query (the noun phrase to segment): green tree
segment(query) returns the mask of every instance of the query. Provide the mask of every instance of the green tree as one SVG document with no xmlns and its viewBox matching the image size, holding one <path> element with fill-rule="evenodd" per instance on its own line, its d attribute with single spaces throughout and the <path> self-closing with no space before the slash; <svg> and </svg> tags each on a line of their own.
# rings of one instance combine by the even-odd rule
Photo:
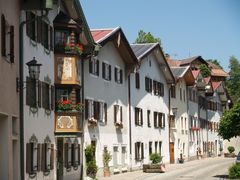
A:
<svg viewBox="0 0 240 180">
<path fill-rule="evenodd" d="M 240 136 L 240 101 L 238 101 L 234 106 L 234 107 L 229 110 L 226 111 L 222 117 L 220 121 L 219 128 L 219 132 L 218 132 L 221 137 L 228 140 L 232 138 L 233 137 Z"/>
<path fill-rule="evenodd" d="M 211 75 L 211 71 L 210 70 L 207 66 L 208 65 L 203 64 L 202 63 L 199 67 L 200 70 L 202 75 L 203 75 L 204 78 L 210 76 Z"/>
<path fill-rule="evenodd" d="M 226 84 L 227 89 L 234 103 L 240 100 L 240 63 L 237 58 L 236 58 L 233 56 L 231 56 L 229 62 L 229 67 L 230 71 L 229 73 L 230 77 L 227 79 Z"/>
<path fill-rule="evenodd" d="M 141 44 L 144 43 L 157 43 L 157 41 L 160 45 L 161 41 L 160 38 L 156 38 L 149 32 L 147 33 L 142 30 L 141 29 L 138 33 L 138 36 L 136 40 L 135 39 L 135 43 Z"/>
<path fill-rule="evenodd" d="M 224 68 L 220 65 L 220 62 L 216 59 L 210 59 L 206 61 L 209 62 L 210 62 L 218 66 L 222 69 Z"/>
</svg>

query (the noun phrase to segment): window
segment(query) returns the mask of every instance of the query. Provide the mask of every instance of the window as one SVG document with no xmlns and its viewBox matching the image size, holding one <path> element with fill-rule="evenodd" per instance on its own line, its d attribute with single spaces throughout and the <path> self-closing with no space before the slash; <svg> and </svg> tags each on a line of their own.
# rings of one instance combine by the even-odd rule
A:
<svg viewBox="0 0 240 180">
<path fill-rule="evenodd" d="M 154 127 L 159 128 L 157 127 L 164 128 L 165 126 L 165 114 L 163 113 L 158 112 L 154 112 Z"/>
<path fill-rule="evenodd" d="M 50 45 L 50 41 L 48 40 L 50 40 L 49 35 L 49 26 L 46 22 L 42 21 L 42 44 L 46 49 L 49 49 Z M 41 33 L 41 32 L 37 32 L 40 33 Z"/>
<path fill-rule="evenodd" d="M 70 43 L 70 38 L 69 33 L 68 31 L 60 30 L 55 30 L 55 48 L 57 49 L 61 49 L 59 48 L 65 47 L 66 44 Z"/>
<path fill-rule="evenodd" d="M 107 104 L 102 102 L 92 101 L 94 100 L 87 100 L 86 98 L 85 103 L 85 115 L 86 119 L 91 120 L 95 119 L 94 120 L 102 122 L 106 124 L 107 122 Z"/>
<path fill-rule="evenodd" d="M 151 79 L 147 77 L 145 77 L 145 89 L 146 91 L 151 93 L 152 91 L 152 79 Z"/>
<path fill-rule="evenodd" d="M 127 155 L 126 151 L 126 147 L 124 145 L 122 148 L 122 165 L 123 167 L 126 163 Z"/>
<path fill-rule="evenodd" d="M 86 119 L 89 119 L 94 118 L 94 113 L 93 100 L 87 100 L 86 98 L 85 103 L 85 115 Z"/>
<path fill-rule="evenodd" d="M 175 86 L 171 86 L 171 98 L 176 98 L 176 87 Z"/>
<path fill-rule="evenodd" d="M 116 67 L 114 68 L 115 72 L 115 82 L 121 84 L 123 83 L 123 72 L 120 68 Z"/>
<path fill-rule="evenodd" d="M 114 105 L 114 124 L 117 125 L 122 125 L 122 121 L 123 123 L 122 118 L 122 106 L 116 105 Z"/>
<path fill-rule="evenodd" d="M 111 65 L 103 62 L 102 65 L 102 75 L 103 79 L 110 81 L 111 81 Z"/>
<path fill-rule="evenodd" d="M 137 125 L 142 126 L 143 124 L 143 112 L 141 108 L 139 108 L 135 107 L 135 125 Z"/>
<path fill-rule="evenodd" d="M 34 21 L 30 21 L 32 22 L 26 24 L 26 31 L 27 35 L 31 40 L 36 41 L 37 32 L 36 34 L 37 26 L 37 24 L 35 20 L 32 19 L 35 19 L 36 17 L 37 16 L 33 13 L 28 11 L 27 13 L 26 11 L 26 19 L 27 21 L 32 20 Z"/>
<path fill-rule="evenodd" d="M 153 81 L 153 89 L 154 95 L 159 95 L 159 93 L 158 82 L 154 80 Z"/>
<path fill-rule="evenodd" d="M 101 122 L 106 124 L 107 122 L 107 104 L 102 102 L 99 102 L 99 110 L 100 108 L 99 113 L 99 118 L 100 122 Z"/>
<path fill-rule="evenodd" d="M 138 162 L 139 161 L 144 159 L 144 146 L 143 142 L 136 142 L 135 145 L 135 158 Z"/>
<path fill-rule="evenodd" d="M 147 110 L 147 119 L 148 127 L 151 127 L 151 118 L 150 120 L 151 115 L 151 111 L 149 110 Z"/>
<path fill-rule="evenodd" d="M 6 57 L 4 58 L 12 63 L 14 63 L 14 26 L 8 24 L 6 20 L 4 15 L 2 13 L 1 18 L 1 53 L 3 57 Z"/>
<path fill-rule="evenodd" d="M 114 146 L 113 149 L 113 166 L 116 167 L 118 166 L 118 146 Z"/>
<path fill-rule="evenodd" d="M 136 89 L 140 89 L 140 75 L 137 71 L 135 74 L 135 81 Z"/>
<path fill-rule="evenodd" d="M 163 98 L 164 94 L 164 84 L 163 83 L 159 83 L 160 91 L 160 96 L 162 96 Z"/>
<path fill-rule="evenodd" d="M 152 153 L 152 142 L 149 142 L 149 155 L 153 154 Z"/>
<path fill-rule="evenodd" d="M 91 58 L 91 60 L 89 62 L 89 73 L 93 74 L 97 76 L 99 76 L 99 60 L 95 57 Z"/>
</svg>

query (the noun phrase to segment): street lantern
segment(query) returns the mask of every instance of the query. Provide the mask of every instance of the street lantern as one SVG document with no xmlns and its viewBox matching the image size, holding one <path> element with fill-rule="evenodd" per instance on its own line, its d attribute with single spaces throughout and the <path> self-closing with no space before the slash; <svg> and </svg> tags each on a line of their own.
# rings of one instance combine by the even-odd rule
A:
<svg viewBox="0 0 240 180">
<path fill-rule="evenodd" d="M 40 67 L 42 64 L 37 63 L 37 59 L 36 61 L 35 57 L 32 58 L 34 59 L 25 64 L 28 66 L 29 71 L 29 75 L 31 79 L 38 80 L 39 78 L 40 71 Z"/>
</svg>

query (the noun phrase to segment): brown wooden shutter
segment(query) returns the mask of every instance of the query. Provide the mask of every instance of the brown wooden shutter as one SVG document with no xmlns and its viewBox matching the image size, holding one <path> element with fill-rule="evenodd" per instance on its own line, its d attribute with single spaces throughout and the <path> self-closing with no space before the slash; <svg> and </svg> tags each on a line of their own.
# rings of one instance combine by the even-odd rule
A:
<svg viewBox="0 0 240 180">
<path fill-rule="evenodd" d="M 84 107 L 85 113 L 85 119 L 88 119 L 89 118 L 88 109 L 89 108 L 88 105 L 89 103 L 87 99 L 85 99 L 85 109 Z"/>
<path fill-rule="evenodd" d="M 46 158 L 46 147 L 47 147 L 45 143 L 43 143 L 42 146 L 42 152 L 41 165 L 41 169 L 44 173 L 46 170 L 46 161 L 47 163 Z"/>
<path fill-rule="evenodd" d="M 55 153 L 54 144 L 51 144 L 51 149 L 50 162 L 50 169 L 53 170 L 54 168 L 54 159 Z"/>
<path fill-rule="evenodd" d="M 53 35 L 53 27 L 52 26 L 48 26 L 50 27 L 50 40 L 49 41 L 50 45 L 50 49 L 52 52 L 54 48 L 53 47 L 53 43 L 54 45 L 53 40 L 54 42 Z"/>
<path fill-rule="evenodd" d="M 65 163 L 64 164 L 67 169 L 68 167 L 68 149 L 69 151 L 68 147 L 68 143 L 65 143 L 64 146 L 64 151 L 65 149 L 64 156 L 64 161 Z"/>
<path fill-rule="evenodd" d="M 41 18 L 39 16 L 37 19 L 37 42 L 42 43 L 43 41 L 42 42 L 43 34 L 42 36 L 43 30 L 42 25 L 43 23 Z"/>
<path fill-rule="evenodd" d="M 109 79 L 111 82 L 111 65 L 109 65 Z"/>
<path fill-rule="evenodd" d="M 141 116 L 141 125 L 143 125 L 143 110 L 142 109 L 140 110 Z"/>
<path fill-rule="evenodd" d="M 135 144 L 135 159 L 138 160 L 138 154 L 137 145 L 137 141 Z"/>
<path fill-rule="evenodd" d="M 105 119 L 105 124 L 107 124 L 107 105 L 108 104 L 104 103 L 104 107 Z"/>
<path fill-rule="evenodd" d="M 144 159 L 144 143 L 141 143 L 141 159 Z"/>
<path fill-rule="evenodd" d="M 94 119 L 99 120 L 99 113 L 98 102 L 94 101 L 93 103 L 94 109 L 93 107 L 94 111 Z"/>
<path fill-rule="evenodd" d="M 118 122 L 117 121 L 117 107 L 118 109 L 117 105 L 114 105 L 114 123 Z"/>
<path fill-rule="evenodd" d="M 114 70 L 115 74 L 114 72 L 115 76 L 115 82 L 117 82 L 117 70 L 118 70 L 115 66 Z"/>
<path fill-rule="evenodd" d="M 29 77 L 25 78 L 27 79 L 26 82 L 27 80 L 26 87 L 26 104 L 30 106 L 31 107 L 36 107 L 37 103 L 36 105 L 36 81 L 29 78 Z"/>
<path fill-rule="evenodd" d="M 93 60 L 91 58 L 89 61 L 89 73 L 93 73 L 92 68 Z"/>
<path fill-rule="evenodd" d="M 31 148 L 31 143 L 27 143 L 26 146 L 26 173 L 31 173 L 31 153 L 32 155 Z"/>
<path fill-rule="evenodd" d="M 42 82 L 40 81 L 38 81 L 38 107 L 41 107 L 42 103 Z"/>
<path fill-rule="evenodd" d="M 154 127 L 157 127 L 157 112 L 154 112 Z"/>
<path fill-rule="evenodd" d="M 159 127 L 162 127 L 162 113 L 158 113 L 158 119 Z"/>
<path fill-rule="evenodd" d="M 135 107 L 135 125 L 138 125 L 138 108 Z"/>
<path fill-rule="evenodd" d="M 99 60 L 96 60 L 97 68 L 97 72 L 96 73 L 98 77 L 99 75 Z"/>
<path fill-rule="evenodd" d="M 139 89 L 140 87 L 140 77 L 138 72 L 136 72 L 135 76 L 135 80 L 136 88 Z"/>
<path fill-rule="evenodd" d="M 106 63 L 102 62 L 102 78 L 106 79 L 104 78 L 106 78 L 105 75 L 105 67 L 106 69 L 105 64 Z"/>
<path fill-rule="evenodd" d="M 38 172 L 41 171 L 41 145 L 39 142 L 37 145 L 37 170 Z"/>
<path fill-rule="evenodd" d="M 31 23 L 27 23 L 26 26 L 26 33 L 28 37 L 31 37 L 31 32 L 30 34 L 31 28 Z M 28 22 L 31 18 L 31 12 L 26 12 L 26 19 Z"/>
<path fill-rule="evenodd" d="M 120 119 L 121 125 L 123 123 L 123 119 L 122 106 L 120 106 Z"/>
<path fill-rule="evenodd" d="M 80 165 L 81 164 L 80 159 L 81 154 L 80 156 L 81 151 L 80 153 L 81 148 L 80 150 L 81 147 L 79 143 L 78 145 L 78 165 Z"/>
<path fill-rule="evenodd" d="M 161 83 L 161 88 L 162 86 L 161 90 L 162 92 L 162 96 L 164 96 L 164 85 L 165 84 Z"/>
<path fill-rule="evenodd" d="M 154 95 L 157 95 L 157 84 L 155 83 L 157 83 L 154 79 L 153 81 L 153 91 Z"/>
<path fill-rule="evenodd" d="M 149 91 L 152 92 L 152 79 L 149 79 L 149 83 L 150 87 L 149 86 Z"/>
<path fill-rule="evenodd" d="M 6 56 L 6 22 L 5 17 L 2 13 L 1 18 L 1 52 L 2 56 Z"/>
<path fill-rule="evenodd" d="M 55 110 L 55 87 L 53 86 L 51 86 L 51 110 Z"/>
<path fill-rule="evenodd" d="M 166 119 L 164 118 L 166 118 L 164 113 L 162 114 L 163 118 L 162 116 L 163 122 L 163 127 L 165 127 L 165 123 Z"/>
<path fill-rule="evenodd" d="M 123 70 L 120 70 L 120 82 L 122 85 L 123 81 Z"/>
<path fill-rule="evenodd" d="M 14 63 L 14 26 L 10 26 L 10 62 L 13 63 Z"/>
<path fill-rule="evenodd" d="M 148 93 L 149 89 L 149 81 L 148 77 L 145 77 L 145 89 Z"/>
<path fill-rule="evenodd" d="M 74 153 L 75 149 L 75 144 L 73 144 L 75 143 L 71 144 L 71 153 L 72 151 L 71 156 L 71 165 L 74 166 L 75 166 L 75 151 Z"/>
</svg>

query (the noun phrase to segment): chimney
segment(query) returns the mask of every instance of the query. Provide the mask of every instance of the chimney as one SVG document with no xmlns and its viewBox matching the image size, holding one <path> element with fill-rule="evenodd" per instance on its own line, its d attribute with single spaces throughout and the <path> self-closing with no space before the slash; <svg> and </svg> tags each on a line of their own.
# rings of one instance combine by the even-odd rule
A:
<svg viewBox="0 0 240 180">
<path fill-rule="evenodd" d="M 167 52 L 165 55 L 166 60 L 169 61 L 171 58 L 169 54 Z"/>
</svg>

